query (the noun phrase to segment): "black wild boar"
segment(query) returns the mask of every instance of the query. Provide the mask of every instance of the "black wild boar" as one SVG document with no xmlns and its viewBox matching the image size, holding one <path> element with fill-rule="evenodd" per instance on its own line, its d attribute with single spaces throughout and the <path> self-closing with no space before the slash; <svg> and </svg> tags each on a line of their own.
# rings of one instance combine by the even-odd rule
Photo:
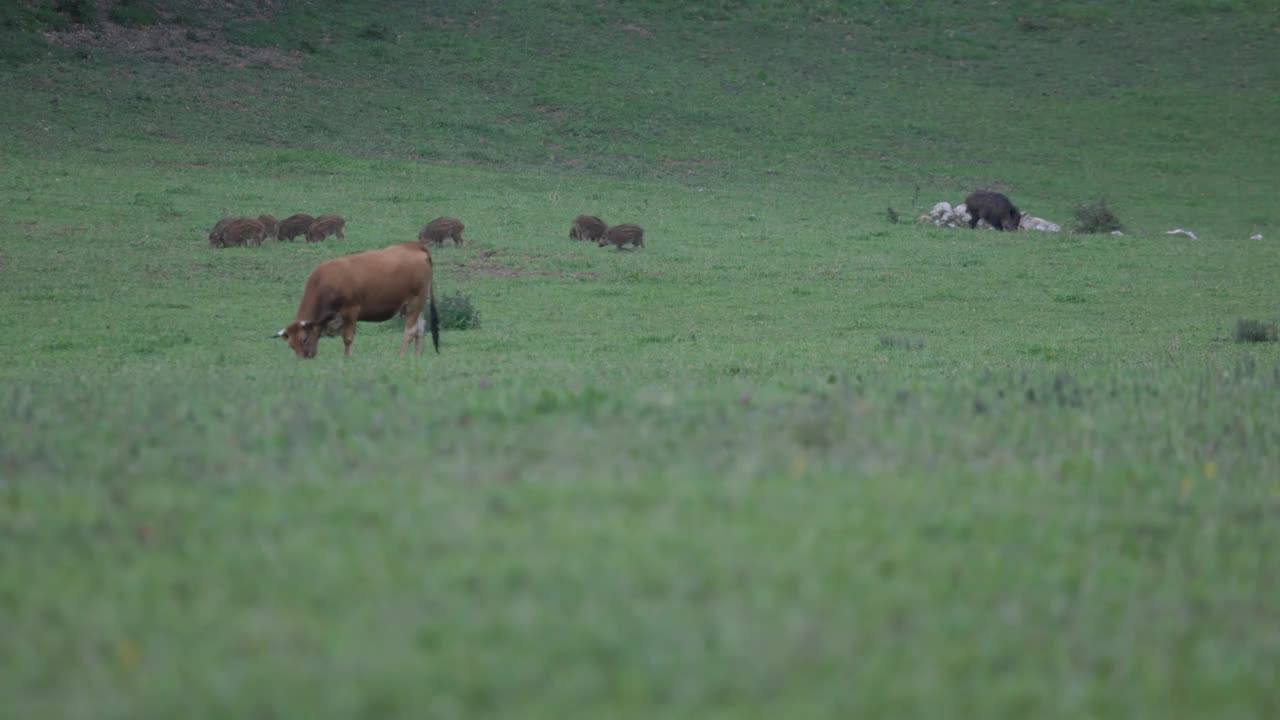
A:
<svg viewBox="0 0 1280 720">
<path fill-rule="evenodd" d="M 598 241 L 599 246 L 613 245 L 621 250 L 626 244 L 635 247 L 644 247 L 643 228 L 634 224 L 622 224 L 610 227 Z"/>
<path fill-rule="evenodd" d="M 580 215 L 573 222 L 569 235 L 570 239 L 582 241 L 599 241 L 605 234 L 608 229 L 608 225 L 598 217 L 585 215 Z"/>
<path fill-rule="evenodd" d="M 264 226 L 266 237 L 276 239 L 279 224 L 275 217 L 269 214 L 263 214 L 256 219 Z"/>
<path fill-rule="evenodd" d="M 464 245 L 463 231 L 465 226 L 459 219 L 441 216 L 431 221 L 420 232 L 418 238 L 420 243 L 428 245 L 442 245 L 446 239 L 451 239 L 455 245 Z"/>
<path fill-rule="evenodd" d="M 225 227 L 222 231 L 222 246 L 255 245 L 261 245 L 266 235 L 264 225 L 255 219 L 238 219 Z"/>
<path fill-rule="evenodd" d="M 1000 231 L 1009 230 L 1017 230 L 1021 220 L 1021 214 L 1017 207 L 1012 204 L 1008 197 L 1003 194 L 992 191 L 980 190 L 972 193 L 965 200 L 966 209 L 970 217 L 969 225 L 971 229 L 975 229 L 979 220 L 984 220 Z"/>
<path fill-rule="evenodd" d="M 314 217 L 308 214 L 295 214 L 280 222 L 277 231 L 277 236 L 280 241 L 290 241 L 299 236 L 305 236 L 311 225 L 315 221 Z"/>
<path fill-rule="evenodd" d="M 242 218 L 227 217 L 218 221 L 209 233 L 208 238 L 211 246 L 216 247 L 224 247 L 222 235 L 226 227 Z"/>
<path fill-rule="evenodd" d="M 344 231 L 345 221 L 342 217 L 334 215 L 324 215 L 316 218 L 307 230 L 306 237 L 307 242 L 321 242 L 329 235 L 334 235 L 339 241 L 345 238 Z"/>
</svg>

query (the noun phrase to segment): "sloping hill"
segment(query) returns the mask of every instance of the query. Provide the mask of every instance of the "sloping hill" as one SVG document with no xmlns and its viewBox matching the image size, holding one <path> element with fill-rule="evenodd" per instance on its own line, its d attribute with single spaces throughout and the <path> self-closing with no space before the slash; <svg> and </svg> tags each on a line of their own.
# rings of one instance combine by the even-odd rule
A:
<svg viewBox="0 0 1280 720">
<path fill-rule="evenodd" d="M 1059 218 L 1080 200 L 1105 194 L 1143 220 L 1174 208 L 1238 232 L 1271 219 L 1268 189 L 1277 161 L 1274 115 L 1277 10 L 1262 2 L 1104 3 L 819 3 L 805 10 L 787 3 L 553 3 L 277 2 L 163 2 L 164 12 L 138 0 L 98 12 L 132 24 L 70 25 L 68 12 L 10 10 L 6 44 L 17 48 L 4 71 L 5 100 L 0 119 L 10 143 L 79 148 L 116 139 L 154 140 L 220 147 L 305 148 L 345 155 L 589 175 L 687 178 L 751 184 L 766 176 L 841 183 L 855 192 L 884 191 L 905 206 L 919 185 L 922 205 L 982 184 L 1009 189 Z M 51 39 L 41 48 L 30 43 L 37 26 Z"/>
</svg>

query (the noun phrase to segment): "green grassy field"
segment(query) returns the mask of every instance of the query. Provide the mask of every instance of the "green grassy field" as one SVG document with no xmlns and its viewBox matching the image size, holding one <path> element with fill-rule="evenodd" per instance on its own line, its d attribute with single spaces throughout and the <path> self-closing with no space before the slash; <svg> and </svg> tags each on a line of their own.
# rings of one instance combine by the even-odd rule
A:
<svg viewBox="0 0 1280 720">
<path fill-rule="evenodd" d="M 1270 718 L 1280 715 L 1280 344 L 1235 342 L 1237 319 L 1280 320 L 1276 8 L 1267 2 L 877 3 L 587 3 L 167 2 L 105 3 L 106 25 L 39 1 L 0 9 L 0 548 L 0 718 L 259 717 L 697 717 Z M 412 239 L 427 219 L 460 216 L 471 243 L 434 251 L 438 295 L 465 294 L 480 312 L 480 328 L 443 332 L 440 354 L 400 357 L 397 323 L 360 326 L 350 360 L 332 338 L 306 363 L 269 335 L 293 319 L 306 275 L 323 259 Z M 1125 237 L 953 230 L 912 223 L 938 199 L 957 203 L 974 187 L 1000 188 L 1026 210 L 1067 226 L 1076 204 L 1105 195 L 1127 226 Z M 347 240 L 213 250 L 204 235 L 220 216 L 340 212 Z M 569 222 L 580 212 L 646 227 L 646 248 L 626 253 L 568 240 Z"/>
</svg>

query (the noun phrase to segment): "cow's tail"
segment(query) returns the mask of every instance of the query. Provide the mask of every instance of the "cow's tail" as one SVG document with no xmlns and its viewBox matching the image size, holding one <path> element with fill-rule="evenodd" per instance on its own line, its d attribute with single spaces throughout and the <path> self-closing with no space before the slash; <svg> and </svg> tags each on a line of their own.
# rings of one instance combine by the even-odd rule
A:
<svg viewBox="0 0 1280 720">
<path fill-rule="evenodd" d="M 437 354 L 439 354 L 439 320 L 434 292 L 434 282 L 432 282 L 429 294 L 429 317 L 430 329 L 432 337 L 433 345 Z"/>
</svg>

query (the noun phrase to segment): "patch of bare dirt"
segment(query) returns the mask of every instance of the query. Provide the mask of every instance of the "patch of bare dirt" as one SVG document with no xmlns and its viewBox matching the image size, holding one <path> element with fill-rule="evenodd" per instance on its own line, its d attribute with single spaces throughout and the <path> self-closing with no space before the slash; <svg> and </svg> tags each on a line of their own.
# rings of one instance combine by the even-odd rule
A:
<svg viewBox="0 0 1280 720">
<path fill-rule="evenodd" d="M 98 233 L 103 232 L 111 232 L 120 228 L 116 225 L 107 225 L 105 226 L 56 226 L 49 228 L 47 232 L 53 235 L 61 236 L 65 236 L 88 232 Z"/>
<path fill-rule="evenodd" d="M 483 250 L 478 257 L 465 260 L 454 266 L 454 270 L 460 277 L 467 278 L 485 277 L 513 279 L 525 277 L 573 279 L 578 280 L 594 280 L 599 278 L 599 274 L 591 273 L 553 272 L 529 270 L 493 258 L 500 254 L 498 250 Z M 523 259 L 530 259 L 535 256 L 523 256 Z"/>
<path fill-rule="evenodd" d="M 55 44 L 74 50 L 104 50 L 138 55 L 148 59 L 178 65 L 190 65 L 216 63 L 239 68 L 254 66 L 266 66 L 276 69 L 294 69 L 302 63 L 300 52 L 282 50 L 278 48 L 261 48 L 236 45 L 209 31 L 199 31 L 176 25 L 159 24 L 145 27 L 129 27 L 104 22 L 98 27 L 79 26 L 72 30 L 44 33 L 46 39 Z"/>
<path fill-rule="evenodd" d="M 564 118 L 566 114 L 566 110 L 562 107 L 550 105 L 535 105 L 532 109 L 538 114 L 549 119 L 556 120 L 560 120 Z"/>
<path fill-rule="evenodd" d="M 458 269 L 459 275 L 465 278 L 484 277 L 509 278 L 516 278 L 528 275 L 523 271 L 515 267 L 495 262 L 480 260 L 472 260 L 463 263 Z"/>
</svg>

